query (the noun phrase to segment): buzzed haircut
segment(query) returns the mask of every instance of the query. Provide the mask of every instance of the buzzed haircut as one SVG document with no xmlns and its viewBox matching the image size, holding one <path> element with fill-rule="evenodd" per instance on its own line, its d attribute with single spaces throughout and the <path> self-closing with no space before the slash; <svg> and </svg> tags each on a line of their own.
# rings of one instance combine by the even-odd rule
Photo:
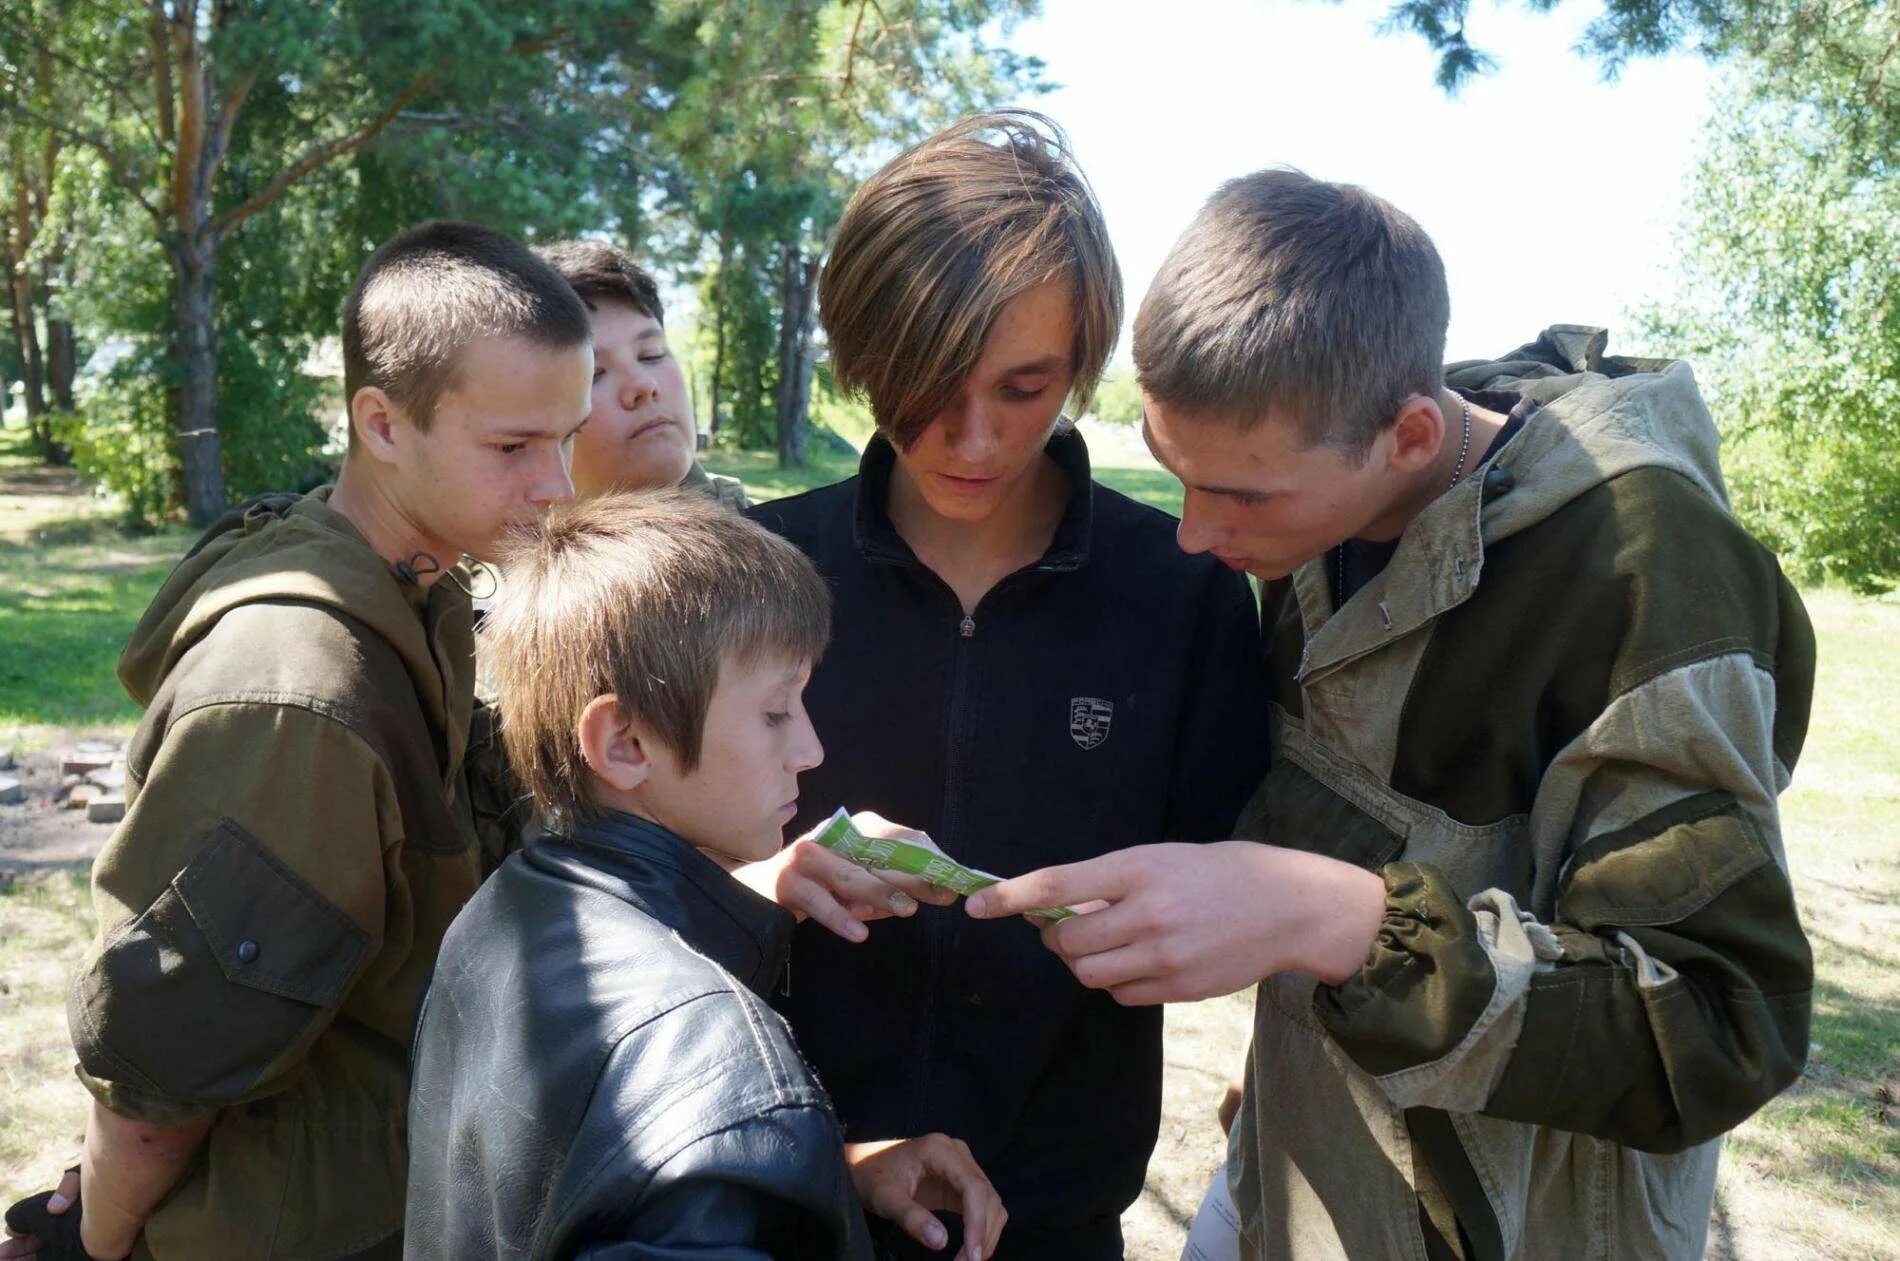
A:
<svg viewBox="0 0 1900 1261">
<path fill-rule="evenodd" d="M 345 304 L 342 335 L 346 401 L 369 385 L 383 390 L 420 430 L 428 430 L 441 395 L 455 384 L 462 349 L 479 340 L 496 337 L 520 338 L 552 350 L 589 345 L 593 336 L 587 310 L 567 282 L 523 244 L 501 232 L 468 222 L 432 221 L 403 232 L 377 249 L 360 271 Z"/>
<path fill-rule="evenodd" d="M 1078 412 L 1087 406 L 1120 332 L 1122 282 L 1100 208 L 1059 127 L 1032 111 L 1002 110 L 966 117 L 899 155 L 860 186 L 842 214 L 818 283 L 820 321 L 826 332 L 834 376 L 844 387 L 867 396 L 876 426 L 898 447 L 907 449 L 952 401 L 980 360 L 985 341 L 1002 310 L 1013 298 L 1047 281 L 1067 284 L 1074 304 L 1073 382 L 1070 397 Z"/>
<path fill-rule="evenodd" d="M 619 302 L 663 325 L 664 313 L 657 283 L 649 272 L 638 264 L 628 252 L 601 240 L 575 239 L 536 247 L 535 253 L 557 271 L 591 310 L 598 310 L 602 301 Z"/>
<path fill-rule="evenodd" d="M 1218 420 L 1246 431 L 1264 422 L 1270 409 L 1297 421 L 1309 446 L 1332 445 L 1360 462 L 1409 396 L 1439 391 L 1450 306 L 1444 268 L 1432 241 L 1413 219 L 1360 187 L 1321 181 L 1294 170 L 1274 168 L 1229 181 L 1206 203 L 1165 260 L 1140 307 L 1134 330 L 1134 356 L 1140 387 L 1155 401 L 1192 419 Z"/>
<path fill-rule="evenodd" d="M 608 694 L 666 745 L 689 774 L 699 765 L 707 712 L 723 666 L 813 662 L 823 651 L 830 629 L 829 591 L 797 547 L 700 494 L 671 490 L 612 493 L 552 509 L 535 527 L 515 540 L 504 561 L 506 578 L 481 630 L 481 655 L 495 685 L 507 758 L 540 809 L 582 817 L 598 812 L 577 732 L 581 714 L 595 698 Z"/>
</svg>

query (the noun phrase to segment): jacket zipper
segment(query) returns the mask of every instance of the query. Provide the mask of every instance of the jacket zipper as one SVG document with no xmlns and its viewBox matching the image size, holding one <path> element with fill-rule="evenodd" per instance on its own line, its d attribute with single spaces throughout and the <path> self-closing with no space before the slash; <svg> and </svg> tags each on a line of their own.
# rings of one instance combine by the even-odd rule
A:
<svg viewBox="0 0 1900 1261">
<path fill-rule="evenodd" d="M 945 797 L 937 841 L 948 853 L 957 854 L 958 816 L 962 794 L 963 750 L 967 743 L 962 736 L 969 706 L 970 662 L 976 624 L 973 612 L 960 610 L 953 648 L 953 662 L 948 713 L 945 767 Z M 942 976 L 955 924 L 939 914 L 925 920 L 926 972 L 918 1041 L 921 1054 L 915 1078 L 911 1131 L 921 1133 L 927 1122 L 933 1040 Z M 945 584 L 945 592 L 955 598 Z"/>
</svg>

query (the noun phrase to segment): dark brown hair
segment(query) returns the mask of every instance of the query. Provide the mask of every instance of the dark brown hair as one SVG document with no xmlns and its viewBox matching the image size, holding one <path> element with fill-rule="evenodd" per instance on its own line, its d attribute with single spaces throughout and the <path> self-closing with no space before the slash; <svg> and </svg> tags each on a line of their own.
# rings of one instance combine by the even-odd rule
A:
<svg viewBox="0 0 1900 1261">
<path fill-rule="evenodd" d="M 541 808 L 586 815 L 595 809 L 578 736 L 579 718 L 595 697 L 610 695 L 668 746 L 688 773 L 698 767 L 707 712 L 723 665 L 815 661 L 829 637 L 829 592 L 805 556 L 793 545 L 698 493 L 666 490 L 612 493 L 553 509 L 537 526 L 514 541 L 506 556 L 506 578 L 481 630 L 481 656 L 497 692 L 504 744 L 512 767 Z"/>
<path fill-rule="evenodd" d="M 967 117 L 902 153 L 860 186 L 843 212 L 818 283 L 820 312 L 837 381 L 868 397 L 875 423 L 899 448 L 908 448 L 952 399 L 981 359 L 983 344 L 1005 304 L 1026 290 L 1055 279 L 1068 284 L 1075 307 L 1072 400 L 1076 411 L 1086 407 L 1119 334 L 1122 296 L 1120 275 L 1099 206 L 1060 129 L 1042 114 L 1006 109 Z"/>
<path fill-rule="evenodd" d="M 369 385 L 382 389 L 419 429 L 427 430 L 441 395 L 454 384 L 460 351 L 472 342 L 488 337 L 519 337 L 554 350 L 591 344 L 592 330 L 586 309 L 568 284 L 526 246 L 503 233 L 471 223 L 436 220 L 401 233 L 376 250 L 360 271 L 344 306 L 342 341 L 346 400 Z"/>
<path fill-rule="evenodd" d="M 536 247 L 534 252 L 561 275 L 590 309 L 597 309 L 601 301 L 617 301 L 663 325 L 664 314 L 657 284 L 651 274 L 638 264 L 628 252 L 598 240 L 576 239 Z"/>
<path fill-rule="evenodd" d="M 1362 188 L 1317 180 L 1296 171 L 1276 168 L 1229 181 L 1208 201 L 1166 258 L 1141 305 L 1134 329 L 1134 355 L 1140 386 L 1153 399 L 1192 418 L 1216 419 L 1245 429 L 1261 424 L 1270 408 L 1296 419 L 1310 445 L 1329 444 L 1362 460 L 1407 397 L 1439 390 L 1450 306 L 1443 265 L 1430 239 L 1413 219 Z"/>
</svg>

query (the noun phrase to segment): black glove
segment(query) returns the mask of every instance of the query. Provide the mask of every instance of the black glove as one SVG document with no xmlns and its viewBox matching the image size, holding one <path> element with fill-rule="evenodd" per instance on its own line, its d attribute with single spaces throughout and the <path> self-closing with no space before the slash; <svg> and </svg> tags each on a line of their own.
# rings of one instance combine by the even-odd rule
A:
<svg viewBox="0 0 1900 1261">
<path fill-rule="evenodd" d="M 81 1242 L 81 1213 L 78 1199 L 62 1214 L 50 1213 L 47 1204 L 54 1192 L 46 1191 L 19 1201 L 6 1210 L 5 1225 L 13 1234 L 35 1237 L 40 1243 L 36 1261 L 93 1261 Z"/>
</svg>

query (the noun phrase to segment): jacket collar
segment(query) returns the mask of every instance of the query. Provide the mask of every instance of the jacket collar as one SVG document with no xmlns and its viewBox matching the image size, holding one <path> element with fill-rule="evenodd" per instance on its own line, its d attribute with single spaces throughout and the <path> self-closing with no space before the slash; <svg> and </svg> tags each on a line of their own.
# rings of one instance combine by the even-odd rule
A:
<svg viewBox="0 0 1900 1261">
<path fill-rule="evenodd" d="M 680 837 L 657 824 L 618 811 L 585 820 L 551 824 L 526 850 L 526 860 L 542 870 L 591 887 L 626 901 L 678 933 L 693 949 L 713 960 L 764 998 L 777 983 L 787 957 L 794 920 L 791 914 L 750 890 Z"/>
<path fill-rule="evenodd" d="M 1078 569 L 1088 561 L 1092 531 L 1093 488 L 1090 463 L 1085 441 L 1072 425 L 1064 419 L 1044 449 L 1070 481 L 1070 498 L 1047 551 L 1032 569 L 1043 571 L 1065 571 Z M 889 519 L 887 508 L 890 478 L 895 464 L 895 450 L 882 434 L 872 436 L 861 457 L 856 493 L 854 539 L 860 555 L 870 561 L 914 567 L 922 565 Z"/>
<path fill-rule="evenodd" d="M 1477 588 L 1484 561 L 1486 509 L 1515 488 L 1526 433 L 1544 423 L 1540 414 L 1532 414 L 1519 434 L 1457 485 L 1428 504 L 1405 528 L 1387 565 L 1339 609 L 1335 609 L 1330 566 L 1325 555 L 1300 567 L 1293 575 L 1306 644 L 1296 677 L 1308 683 L 1341 665 L 1400 639 L 1467 600 Z M 1475 391 L 1461 390 L 1457 393 L 1475 399 Z M 1487 405 L 1499 405 L 1502 400 L 1489 397 Z"/>
</svg>

